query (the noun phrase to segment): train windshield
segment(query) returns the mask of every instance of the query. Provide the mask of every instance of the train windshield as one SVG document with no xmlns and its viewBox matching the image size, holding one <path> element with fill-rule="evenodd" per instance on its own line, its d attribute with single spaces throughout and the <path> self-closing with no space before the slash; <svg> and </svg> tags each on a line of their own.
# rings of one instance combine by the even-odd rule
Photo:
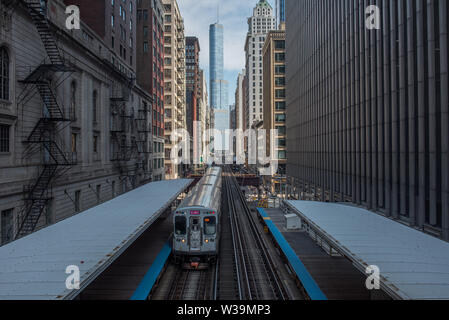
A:
<svg viewBox="0 0 449 320">
<path fill-rule="evenodd" d="M 204 234 L 207 235 L 214 235 L 216 232 L 216 218 L 214 217 L 208 217 L 204 218 Z"/>
<path fill-rule="evenodd" d="M 175 234 L 178 235 L 185 235 L 186 233 L 186 217 L 182 216 L 176 216 L 175 219 Z"/>
</svg>

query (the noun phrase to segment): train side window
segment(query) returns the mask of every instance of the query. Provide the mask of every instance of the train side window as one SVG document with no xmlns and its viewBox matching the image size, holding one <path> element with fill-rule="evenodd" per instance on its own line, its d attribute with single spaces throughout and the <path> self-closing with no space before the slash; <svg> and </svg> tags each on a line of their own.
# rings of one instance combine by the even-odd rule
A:
<svg viewBox="0 0 449 320">
<path fill-rule="evenodd" d="M 204 219 L 204 234 L 207 235 L 214 235 L 216 232 L 216 217 L 207 217 L 205 218 Z"/>
<path fill-rule="evenodd" d="M 182 216 L 179 216 L 175 217 L 175 234 L 178 235 L 185 235 L 186 233 L 186 217 Z"/>
</svg>

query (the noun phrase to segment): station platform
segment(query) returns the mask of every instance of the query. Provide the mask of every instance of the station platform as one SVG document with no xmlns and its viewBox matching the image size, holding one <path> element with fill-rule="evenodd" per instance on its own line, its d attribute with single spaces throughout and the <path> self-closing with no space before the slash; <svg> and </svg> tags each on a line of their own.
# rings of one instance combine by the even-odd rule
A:
<svg viewBox="0 0 449 320">
<path fill-rule="evenodd" d="M 129 256 L 138 255 L 139 250 L 145 250 L 141 247 L 153 240 L 151 232 L 146 232 L 171 205 L 191 184 L 192 180 L 182 179 L 150 183 L 53 225 L 38 231 L 4 246 L 0 247 L 0 299 L 7 300 L 51 300 L 74 299 L 117 260 L 124 254 Z M 68 289 L 65 282 L 69 276 L 66 272 L 68 266 L 79 267 L 80 275 L 79 289 Z M 141 279 L 137 274 L 128 289 L 128 293 L 134 291 L 132 284 L 138 284 Z M 160 243 L 165 243 L 169 235 L 161 229 Z M 141 267 L 141 274 L 145 274 L 147 267 L 144 263 Z M 125 272 L 127 266 L 118 264 L 118 268 Z M 146 261 L 151 265 L 150 253 Z M 147 241 L 139 242 L 148 236 Z M 122 287 L 122 294 L 126 294 Z M 152 251 L 158 252 L 157 248 Z"/>
<path fill-rule="evenodd" d="M 115 261 L 76 298 L 82 300 L 145 300 L 149 295 L 145 293 L 149 287 L 149 292 L 166 263 L 168 258 L 171 253 L 171 247 L 167 247 L 169 238 L 173 231 L 173 225 L 172 214 L 162 219 L 156 221 Z"/>
<path fill-rule="evenodd" d="M 449 299 L 449 243 L 393 220 L 362 208 L 345 204 L 304 201 L 285 201 L 286 209 L 300 217 L 303 226 L 313 238 L 322 243 L 322 247 L 329 251 L 337 252 L 367 278 L 366 269 L 370 266 L 376 266 L 380 272 L 380 288 L 393 299 L 415 300 L 438 299 L 445 300 Z M 298 255 L 302 254 L 298 247 Z"/>
<path fill-rule="evenodd" d="M 291 231 L 286 229 L 284 213 L 280 208 L 258 208 L 259 213 L 264 220 L 278 245 L 288 259 L 291 266 L 304 288 L 306 292 L 312 300 L 368 300 L 371 298 L 370 293 L 365 286 L 365 282 L 366 278 L 359 271 L 355 269 L 350 261 L 340 256 L 332 256 L 310 237 L 306 231 L 302 230 L 297 230 Z"/>
</svg>

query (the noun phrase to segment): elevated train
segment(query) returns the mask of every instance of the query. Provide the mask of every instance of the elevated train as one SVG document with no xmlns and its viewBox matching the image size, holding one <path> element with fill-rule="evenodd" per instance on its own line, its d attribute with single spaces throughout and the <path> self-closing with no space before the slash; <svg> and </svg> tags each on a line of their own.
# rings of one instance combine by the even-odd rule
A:
<svg viewBox="0 0 449 320">
<path fill-rule="evenodd" d="M 218 254 L 220 235 L 221 192 L 222 186 L 222 169 L 219 167 L 208 168 L 204 176 L 190 192 L 177 209 L 174 214 L 173 254 L 175 263 L 182 263 L 184 267 L 188 267 L 197 269 L 210 263 L 214 263 Z"/>
</svg>

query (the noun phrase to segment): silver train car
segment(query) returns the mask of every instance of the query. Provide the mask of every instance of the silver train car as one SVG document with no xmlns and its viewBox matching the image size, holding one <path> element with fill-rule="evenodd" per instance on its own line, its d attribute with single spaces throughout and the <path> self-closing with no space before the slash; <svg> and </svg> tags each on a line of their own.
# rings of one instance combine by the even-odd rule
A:
<svg viewBox="0 0 449 320">
<path fill-rule="evenodd" d="M 174 227 L 173 244 L 173 254 L 175 263 L 183 263 L 193 268 L 198 269 L 201 264 L 215 262 L 218 252 L 220 236 L 220 222 L 222 177 L 222 169 L 219 167 L 208 168 L 204 176 L 190 192 L 177 209 L 173 216 Z"/>
</svg>

